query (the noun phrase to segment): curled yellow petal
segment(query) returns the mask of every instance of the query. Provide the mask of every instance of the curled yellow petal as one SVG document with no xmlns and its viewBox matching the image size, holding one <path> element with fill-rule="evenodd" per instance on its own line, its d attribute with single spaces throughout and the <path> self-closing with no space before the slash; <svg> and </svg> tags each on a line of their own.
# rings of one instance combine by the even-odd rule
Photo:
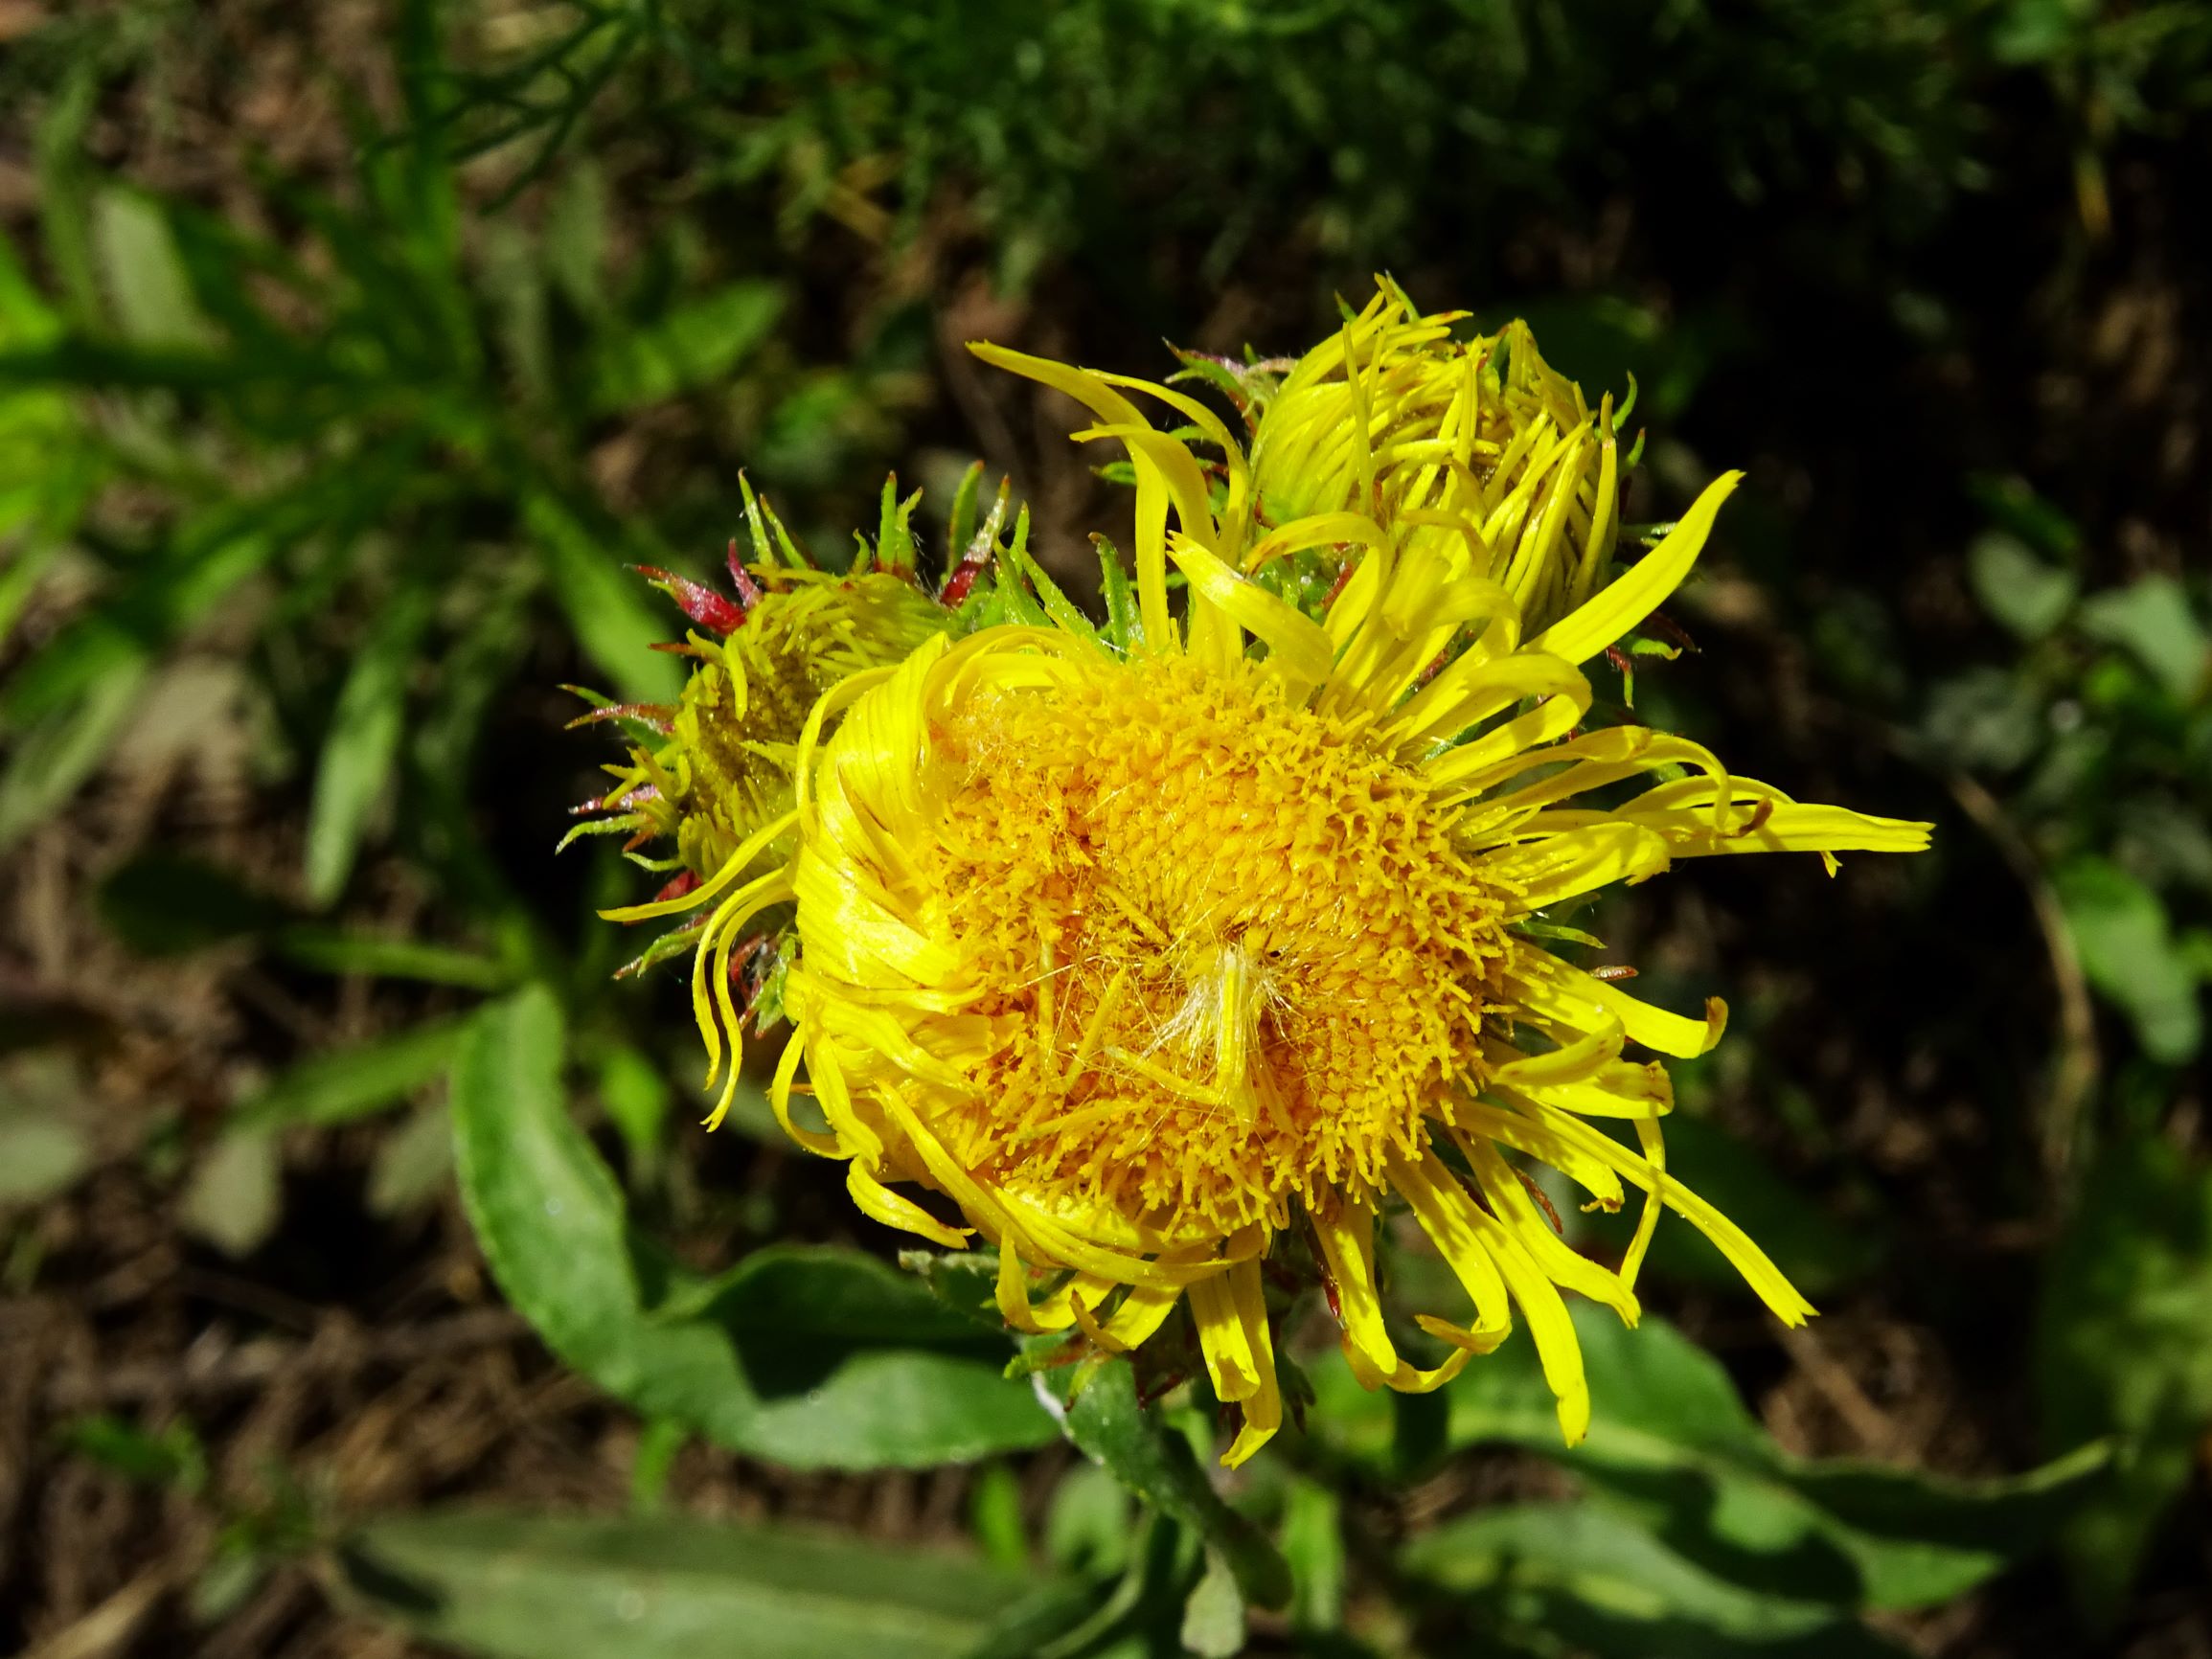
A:
<svg viewBox="0 0 2212 1659">
<path fill-rule="evenodd" d="M 937 1220 L 919 1205 L 882 1185 L 856 1161 L 847 1164 L 847 1188 L 856 1206 L 868 1216 L 885 1225 L 924 1237 L 949 1249 L 966 1249 L 969 1236 L 968 1230 L 954 1229 Z"/>
<path fill-rule="evenodd" d="M 1326 631 L 1288 603 L 1242 578 L 1206 549 L 1184 535 L 1170 537 L 1169 554 L 1187 578 L 1194 592 L 1268 646 L 1268 667 L 1283 677 L 1299 696 L 1305 695 L 1330 678 L 1334 653 Z"/>
<path fill-rule="evenodd" d="M 1605 981 L 1595 979 L 1524 941 L 1518 942 L 1506 974 L 1506 983 L 1526 1009 L 1583 1030 L 1609 1018 L 1618 1021 L 1630 1038 L 1666 1055 L 1693 1058 L 1710 1051 L 1719 1041 L 1726 1026 L 1726 1003 L 1709 997 L 1703 1020 L 1689 1019 L 1642 1002 Z"/>
<path fill-rule="evenodd" d="M 1385 1385 L 1398 1392 L 1427 1393 L 1455 1377 L 1473 1355 L 1466 1347 L 1457 1345 L 1442 1365 L 1425 1371 L 1400 1357 L 1384 1326 L 1373 1261 L 1373 1214 L 1364 1206 L 1340 1195 L 1335 1195 L 1312 1212 L 1315 1234 L 1334 1284 L 1342 1323 L 1342 1348 L 1357 1378 L 1368 1389 Z"/>
<path fill-rule="evenodd" d="M 1531 648 L 1548 651 L 1574 663 L 1581 663 L 1618 641 L 1664 602 L 1686 577 L 1705 544 L 1720 508 L 1741 481 L 1744 474 L 1732 470 L 1710 483 L 1673 529 L 1631 570 L 1527 643 Z"/>
</svg>

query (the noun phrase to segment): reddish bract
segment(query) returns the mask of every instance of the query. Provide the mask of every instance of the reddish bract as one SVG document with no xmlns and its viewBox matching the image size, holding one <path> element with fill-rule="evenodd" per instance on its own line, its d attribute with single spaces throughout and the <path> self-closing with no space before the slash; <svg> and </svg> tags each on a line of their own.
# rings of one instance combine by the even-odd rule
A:
<svg viewBox="0 0 2212 1659">
<path fill-rule="evenodd" d="M 726 562 L 742 607 L 748 610 L 761 601 L 763 592 L 750 577 L 741 562 L 738 540 L 733 535 L 728 544 Z"/>
<path fill-rule="evenodd" d="M 678 874 L 657 892 L 652 902 L 659 903 L 680 898 L 696 890 L 700 884 L 701 878 L 695 873 L 687 870 Z"/>
<path fill-rule="evenodd" d="M 640 565 L 631 567 L 672 598 L 692 621 L 725 637 L 744 624 L 745 614 L 741 606 L 698 582 L 657 567 Z"/>
</svg>

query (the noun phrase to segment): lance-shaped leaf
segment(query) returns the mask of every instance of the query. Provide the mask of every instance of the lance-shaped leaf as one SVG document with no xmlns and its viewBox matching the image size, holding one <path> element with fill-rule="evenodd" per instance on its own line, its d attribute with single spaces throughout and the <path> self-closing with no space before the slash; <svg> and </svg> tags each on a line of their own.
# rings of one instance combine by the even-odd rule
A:
<svg viewBox="0 0 2212 1659">
<path fill-rule="evenodd" d="M 720 1279 L 702 1281 L 633 1238 L 615 1178 L 568 1115 L 561 1081 L 564 1032 L 552 993 L 535 987 L 485 1009 L 455 1061 L 452 1094 L 457 1169 L 469 1216 L 501 1287 L 562 1358 L 651 1419 L 684 1424 L 728 1447 L 796 1467 L 924 1466 L 1032 1446 L 1054 1439 L 1055 1425 L 1027 1387 L 1001 1375 L 1007 1345 L 942 1306 L 920 1282 L 855 1251 L 783 1247 L 756 1252 Z"/>
</svg>

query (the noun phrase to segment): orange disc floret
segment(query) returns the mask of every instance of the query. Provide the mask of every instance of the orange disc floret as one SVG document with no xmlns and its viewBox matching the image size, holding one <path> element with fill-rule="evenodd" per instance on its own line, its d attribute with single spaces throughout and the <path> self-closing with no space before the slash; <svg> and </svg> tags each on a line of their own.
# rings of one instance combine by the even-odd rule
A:
<svg viewBox="0 0 2212 1659">
<path fill-rule="evenodd" d="M 924 798 L 941 804 L 920 832 L 910 878 L 932 889 L 949 920 L 948 941 L 969 965 L 970 1013 L 1016 1022 L 1014 1041 L 975 1063 L 972 1093 L 950 1100 L 936 1125 L 955 1156 L 1008 1191 L 1112 1210 L 1174 1230 L 1196 1221 L 1223 1235 L 1263 1216 L 1282 1227 L 1289 1196 L 1311 1199 L 1319 1183 L 1380 1183 L 1385 1159 L 1416 1148 L 1424 1117 L 1483 1079 L 1482 1020 L 1505 949 L 1502 897 L 1473 871 L 1417 774 L 1372 752 L 1358 726 L 1293 704 L 1254 666 L 1211 674 L 1180 657 L 1100 664 L 1043 685 L 994 686 L 981 675 L 928 734 Z"/>
</svg>

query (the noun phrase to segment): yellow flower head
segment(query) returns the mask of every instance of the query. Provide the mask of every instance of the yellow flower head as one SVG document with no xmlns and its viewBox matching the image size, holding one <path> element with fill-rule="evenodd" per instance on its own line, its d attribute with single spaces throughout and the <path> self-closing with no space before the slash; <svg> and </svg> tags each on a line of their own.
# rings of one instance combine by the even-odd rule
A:
<svg viewBox="0 0 2212 1659">
<path fill-rule="evenodd" d="M 740 844 L 792 807 L 791 765 L 804 719 L 824 693 L 857 671 L 901 660 L 924 639 L 949 625 L 950 614 L 900 575 L 874 571 L 842 578 L 816 571 L 764 571 L 758 595 L 741 626 L 721 639 L 695 637 L 689 647 L 698 661 L 673 716 L 671 740 L 652 755 L 635 754 L 632 761 L 658 782 L 655 795 L 641 808 L 662 832 L 673 836 L 682 864 L 703 877 L 719 870 Z"/>
<path fill-rule="evenodd" d="M 1547 367 L 1525 322 L 1461 341 L 1451 334 L 1463 312 L 1422 313 L 1386 279 L 1372 301 L 1337 333 L 1298 359 L 1266 399 L 1250 457 L 1260 519 L 1268 526 L 1346 510 L 1369 515 L 1390 532 L 1401 557 L 1458 558 L 1512 594 L 1529 629 L 1540 628 L 1591 597 L 1609 570 L 1617 537 L 1621 459 L 1615 427 L 1630 414 L 1606 394 L 1593 416 L 1579 387 Z"/>
<path fill-rule="evenodd" d="M 903 660 L 922 641 L 951 626 L 955 612 L 917 585 L 905 522 L 916 501 L 898 502 L 886 487 L 886 534 L 843 576 L 816 569 L 747 485 L 742 487 L 757 560 L 749 569 L 730 554 L 735 600 L 681 577 L 648 567 L 643 574 L 673 597 L 696 625 L 679 649 L 696 664 L 675 705 L 602 705 L 584 719 L 621 718 L 654 735 L 631 747 L 627 763 L 608 765 L 614 787 L 578 810 L 604 813 L 570 835 L 627 832 L 632 849 L 659 839 L 673 842 L 672 854 L 643 861 L 655 870 L 677 872 L 667 893 L 679 898 L 706 880 L 766 861 L 782 866 L 794 851 L 793 771 L 796 744 L 807 717 L 826 692 L 856 672 Z M 689 946 L 691 930 L 678 930 L 639 959 L 641 965 Z"/>
<path fill-rule="evenodd" d="M 1927 828 L 1808 805 L 1731 774 L 1699 745 L 1636 726 L 1581 730 L 1592 694 L 1579 666 L 1642 620 L 1686 575 L 1737 476 L 1722 477 L 1630 573 L 1531 636 L 1509 586 L 1416 538 L 1422 526 L 1336 505 L 1267 530 L 1252 524 L 1253 469 L 1218 418 L 1183 393 L 978 346 L 980 355 L 1067 393 L 1098 417 L 1078 438 L 1120 440 L 1136 472 L 1135 625 L 1103 634 L 1060 603 L 1047 621 L 928 638 L 901 665 L 855 673 L 821 699 L 799 744 L 796 860 L 740 886 L 737 853 L 702 893 L 718 947 L 760 908 L 796 898 L 799 951 L 784 991 L 797 1030 L 770 1096 L 796 1139 L 847 1164 L 849 1191 L 870 1216 L 957 1248 L 976 1230 L 998 1246 L 998 1307 L 1018 1329 L 1070 1329 L 1108 1352 L 1143 1343 L 1186 1298 L 1215 1392 L 1243 1411 L 1232 1465 L 1273 1435 L 1283 1416 L 1261 1264 L 1278 1235 L 1304 1231 L 1333 1287 L 1349 1364 L 1368 1386 L 1432 1389 L 1527 1319 L 1570 1440 L 1585 1428 L 1590 1405 L 1562 1287 L 1636 1317 L 1635 1278 L 1662 1206 L 1704 1230 L 1787 1321 L 1811 1310 L 1752 1242 L 1667 1171 L 1658 1125 L 1673 1099 L 1665 1070 L 1629 1050 L 1695 1057 L 1720 1037 L 1723 1006 L 1687 1017 L 1641 1003 L 1541 943 L 1541 911 L 1616 881 L 1642 881 L 1679 857 L 1739 852 L 1919 849 Z M 1376 1291 L 1374 1227 L 1400 1198 L 1465 1287 L 1470 1311 L 1419 1319 L 1450 1352 L 1426 1371 L 1398 1353 Z M 1627 1259 L 1610 1271 L 1565 1245 L 1524 1182 L 1522 1159 L 1552 1165 L 1609 1210 L 1647 1194 Z M 1268 584 L 1301 552 L 1350 547 L 1350 575 L 1310 615 Z M 1155 429 L 1126 390 L 1162 401 L 1219 451 L 1220 497 L 1192 448 Z M 821 1125 L 793 1122 L 791 1094 L 804 1062 Z M 942 1193 L 969 1225 L 952 1227 L 899 1186 Z M 1663 780 L 1609 807 L 1594 804 L 1653 772 Z"/>
</svg>

